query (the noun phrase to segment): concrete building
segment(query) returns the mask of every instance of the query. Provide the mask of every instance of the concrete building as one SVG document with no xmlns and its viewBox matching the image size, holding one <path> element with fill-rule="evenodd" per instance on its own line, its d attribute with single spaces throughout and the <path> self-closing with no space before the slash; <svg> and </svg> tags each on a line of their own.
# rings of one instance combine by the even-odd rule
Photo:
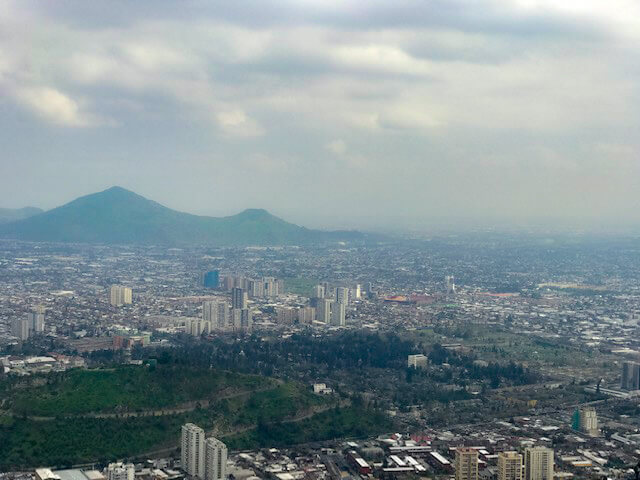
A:
<svg viewBox="0 0 640 480">
<path fill-rule="evenodd" d="M 463 447 L 457 447 L 455 454 L 455 480 L 478 480 L 478 453 L 475 449 Z"/>
<path fill-rule="evenodd" d="M 205 480 L 223 480 L 227 478 L 227 471 L 226 466 L 228 453 L 226 445 L 218 439 L 212 437 L 205 440 Z"/>
<path fill-rule="evenodd" d="M 132 302 L 132 288 L 117 285 L 113 285 L 110 290 L 110 301 L 111 305 L 117 307 L 133 303 Z"/>
<path fill-rule="evenodd" d="M 332 302 L 331 309 L 331 325 L 336 326 L 346 326 L 346 311 L 345 304 L 340 302 Z"/>
<path fill-rule="evenodd" d="M 238 287 L 234 287 L 231 291 L 231 305 L 233 309 L 242 309 L 247 308 L 248 299 L 248 295 L 246 291 L 242 288 Z"/>
<path fill-rule="evenodd" d="M 447 294 L 455 294 L 455 285 L 454 276 L 448 276 L 445 276 L 445 290 Z"/>
<path fill-rule="evenodd" d="M 578 430 L 590 436 L 595 437 L 599 435 L 598 421 L 597 416 L 596 410 L 592 407 L 583 407 L 578 410 Z"/>
<path fill-rule="evenodd" d="M 318 300 L 316 312 L 317 320 L 320 322 L 328 324 L 331 322 L 331 316 L 332 300 L 326 298 L 322 298 Z"/>
<path fill-rule="evenodd" d="M 135 466 L 131 463 L 126 464 L 122 462 L 117 462 L 108 464 L 107 471 L 107 480 L 134 480 L 135 476 Z"/>
<path fill-rule="evenodd" d="M 11 328 L 11 332 L 13 336 L 17 337 L 20 341 L 25 341 L 29 338 L 31 331 L 31 320 L 28 318 L 16 318 L 12 320 Z"/>
<path fill-rule="evenodd" d="M 624 390 L 634 391 L 640 389 L 640 364 L 633 362 L 627 361 L 623 363 L 622 369 L 622 373 L 621 388 Z"/>
<path fill-rule="evenodd" d="M 313 322 L 316 318 L 316 309 L 308 306 L 298 309 L 298 322 L 302 324 L 309 324 Z"/>
<path fill-rule="evenodd" d="M 203 286 L 206 288 L 218 288 L 220 284 L 219 278 L 220 278 L 218 269 L 217 270 L 209 271 L 204 274 L 203 279 Z"/>
<path fill-rule="evenodd" d="M 336 301 L 344 305 L 348 305 L 349 301 L 349 289 L 345 287 L 337 287 L 336 290 Z"/>
<path fill-rule="evenodd" d="M 500 452 L 498 455 L 498 480 L 522 480 L 523 470 L 523 460 L 522 455 L 514 451 L 509 451 L 507 452 Z"/>
<path fill-rule="evenodd" d="M 203 304 L 203 317 L 205 321 L 210 323 L 212 330 L 224 330 L 228 328 L 230 323 L 229 320 L 229 308 L 228 303 L 220 301 L 205 301 Z"/>
<path fill-rule="evenodd" d="M 203 429 L 192 423 L 189 423 L 182 426 L 181 449 L 181 462 L 182 468 L 188 475 L 205 479 L 205 434 Z"/>
<path fill-rule="evenodd" d="M 324 286 L 320 285 L 316 285 L 313 290 L 312 298 L 317 298 L 321 299 L 325 297 L 325 291 Z"/>
<path fill-rule="evenodd" d="M 526 448 L 524 457 L 525 461 L 525 480 L 553 480 L 554 476 L 554 451 L 546 447 L 539 446 Z"/>
<path fill-rule="evenodd" d="M 291 307 L 277 307 L 276 310 L 277 319 L 277 323 L 280 324 L 290 325 L 294 323 L 298 318 L 298 309 Z"/>
<path fill-rule="evenodd" d="M 426 368 L 428 365 L 428 357 L 422 354 L 415 354 L 413 355 L 408 355 L 407 363 L 408 367 L 419 368 Z"/>
</svg>

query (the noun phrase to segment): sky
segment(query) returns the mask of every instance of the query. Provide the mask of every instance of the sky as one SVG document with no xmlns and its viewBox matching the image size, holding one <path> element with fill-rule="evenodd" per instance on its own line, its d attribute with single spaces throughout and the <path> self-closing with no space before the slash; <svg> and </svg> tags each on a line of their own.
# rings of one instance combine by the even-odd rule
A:
<svg viewBox="0 0 640 480">
<path fill-rule="evenodd" d="M 640 3 L 636 0 L 385 0 L 351 1 L 318 0 L 150 1 L 55 1 L 2 0 L 0 10 L 0 207 L 52 207 L 117 184 L 178 210 L 207 215 L 230 215 L 247 208 L 264 208 L 288 220 L 311 227 L 376 229 L 395 228 L 426 231 L 437 226 L 545 224 L 593 227 L 640 224 Z"/>
</svg>

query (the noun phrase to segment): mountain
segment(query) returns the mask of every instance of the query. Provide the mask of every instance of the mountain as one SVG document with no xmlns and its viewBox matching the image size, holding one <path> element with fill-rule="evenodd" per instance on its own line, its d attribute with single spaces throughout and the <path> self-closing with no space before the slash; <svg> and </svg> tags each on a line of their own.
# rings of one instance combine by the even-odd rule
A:
<svg viewBox="0 0 640 480">
<path fill-rule="evenodd" d="M 43 212 L 43 210 L 35 207 L 23 207 L 25 208 L 14 209 L 0 208 L 0 224 L 10 222 L 27 218 Z"/>
<path fill-rule="evenodd" d="M 120 187 L 113 187 L 104 191 L 78 198 L 62 206 L 26 219 L 0 225 L 0 236 L 32 241 L 116 244 L 162 244 L 179 245 L 198 244 L 221 245 L 269 245 L 306 244 L 333 241 L 362 240 L 364 235 L 357 232 L 327 232 L 309 229 L 289 223 L 261 209 L 250 209 L 233 216 L 219 218 L 194 215 L 173 210 Z"/>
</svg>

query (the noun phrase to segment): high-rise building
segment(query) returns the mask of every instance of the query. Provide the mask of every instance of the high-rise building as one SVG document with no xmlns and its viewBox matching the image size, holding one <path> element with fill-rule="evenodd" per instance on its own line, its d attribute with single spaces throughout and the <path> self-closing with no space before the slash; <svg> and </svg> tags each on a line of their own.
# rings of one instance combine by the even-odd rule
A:
<svg viewBox="0 0 640 480">
<path fill-rule="evenodd" d="M 325 290 L 323 286 L 321 285 L 318 285 L 314 286 L 313 291 L 312 298 L 324 298 L 325 296 Z"/>
<path fill-rule="evenodd" d="M 107 480 L 134 480 L 135 476 L 135 466 L 131 463 L 115 462 L 117 463 L 109 463 L 107 469 Z"/>
<path fill-rule="evenodd" d="M 252 312 L 249 308 L 245 308 L 241 310 L 241 323 L 240 325 L 243 330 L 249 330 L 252 328 L 253 320 L 252 316 Z"/>
<path fill-rule="evenodd" d="M 229 308 L 228 303 L 221 301 L 205 301 L 203 304 L 203 317 L 206 322 L 210 322 L 211 328 L 213 330 L 224 330 L 228 328 L 229 324 Z"/>
<path fill-rule="evenodd" d="M 248 296 L 244 289 L 239 287 L 234 287 L 231 291 L 231 296 L 232 302 L 231 304 L 233 309 L 242 309 L 247 308 Z"/>
<path fill-rule="evenodd" d="M 181 451 L 181 462 L 182 468 L 188 475 L 205 479 L 205 434 L 203 429 L 192 423 L 188 423 L 182 426 Z"/>
<path fill-rule="evenodd" d="M 346 324 L 345 307 L 345 303 L 336 302 L 332 302 L 331 309 L 331 325 L 336 326 L 345 326 Z"/>
<path fill-rule="evenodd" d="M 633 362 L 628 361 L 623 363 L 622 369 L 622 373 L 621 388 L 625 390 L 635 391 L 640 389 L 640 364 Z"/>
<path fill-rule="evenodd" d="M 316 312 L 317 320 L 324 323 L 329 324 L 331 320 L 331 309 L 333 302 L 329 299 L 325 298 L 318 300 Z"/>
<path fill-rule="evenodd" d="M 226 445 L 222 442 L 214 437 L 211 437 L 205 440 L 205 480 L 225 480 L 227 476 L 226 466 L 228 453 Z"/>
<path fill-rule="evenodd" d="M 110 290 L 110 301 L 111 305 L 117 307 L 133 303 L 132 302 L 132 288 L 117 285 L 113 285 Z"/>
<path fill-rule="evenodd" d="M 204 274 L 203 280 L 203 284 L 205 288 L 218 288 L 220 284 L 219 275 L 219 270 L 212 270 L 214 271 L 209 271 Z"/>
<path fill-rule="evenodd" d="M 344 305 L 348 305 L 349 301 L 349 289 L 345 287 L 337 287 L 336 290 L 336 301 Z"/>
<path fill-rule="evenodd" d="M 30 330 L 36 333 L 41 333 L 44 331 L 45 321 L 45 316 L 44 309 L 39 307 L 37 312 L 29 313 L 27 315 L 27 321 L 29 325 Z"/>
<path fill-rule="evenodd" d="M 354 299 L 360 299 L 361 297 L 361 286 L 360 284 L 356 284 L 353 288 L 352 291 L 352 295 Z"/>
<path fill-rule="evenodd" d="M 553 480 L 554 476 L 554 451 L 549 448 L 541 446 L 537 446 L 535 447 L 530 447 L 525 449 L 525 480 Z"/>
<path fill-rule="evenodd" d="M 278 296 L 280 292 L 279 293 L 279 288 L 277 280 L 273 277 L 263 277 L 262 281 L 264 285 L 264 296 L 267 298 L 273 298 Z"/>
<path fill-rule="evenodd" d="M 454 276 L 445 276 L 445 290 L 447 294 L 454 294 L 455 292 L 455 285 Z"/>
<path fill-rule="evenodd" d="M 472 448 L 458 447 L 455 454 L 455 480 L 478 480 L 478 451 Z"/>
<path fill-rule="evenodd" d="M 16 318 L 12 320 L 11 329 L 12 335 L 16 337 L 21 341 L 25 341 L 29 338 L 31 330 L 31 320 L 28 318 Z"/>
<path fill-rule="evenodd" d="M 583 407 L 578 410 L 578 430 L 590 436 L 594 437 L 598 436 L 599 432 L 597 415 L 596 410 L 592 407 Z"/>
<path fill-rule="evenodd" d="M 522 462 L 523 460 L 522 455 L 514 451 L 509 451 L 507 452 L 500 452 L 498 455 L 498 480 L 522 480 Z"/>
</svg>

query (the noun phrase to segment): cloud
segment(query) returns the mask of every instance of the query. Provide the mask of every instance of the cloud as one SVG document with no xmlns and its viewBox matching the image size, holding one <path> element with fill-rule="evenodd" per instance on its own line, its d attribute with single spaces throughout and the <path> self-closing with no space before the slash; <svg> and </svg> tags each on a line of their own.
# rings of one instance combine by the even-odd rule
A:
<svg viewBox="0 0 640 480">
<path fill-rule="evenodd" d="M 260 136 L 265 134 L 265 130 L 259 124 L 259 123 L 247 116 L 243 110 L 237 109 L 218 112 L 216 115 L 217 122 L 222 131 L 231 136 L 246 137 Z"/>
<path fill-rule="evenodd" d="M 342 140 L 341 139 L 337 139 L 330 142 L 326 145 L 326 149 L 331 152 L 337 155 L 342 155 L 346 153 L 347 149 L 346 143 Z"/>
<path fill-rule="evenodd" d="M 82 111 L 78 102 L 61 92 L 51 87 L 27 87 L 16 90 L 16 98 L 20 103 L 41 117 L 50 122 L 57 125 L 73 127 L 86 127 L 96 125 L 100 123 L 97 118 L 87 113 Z"/>
</svg>

